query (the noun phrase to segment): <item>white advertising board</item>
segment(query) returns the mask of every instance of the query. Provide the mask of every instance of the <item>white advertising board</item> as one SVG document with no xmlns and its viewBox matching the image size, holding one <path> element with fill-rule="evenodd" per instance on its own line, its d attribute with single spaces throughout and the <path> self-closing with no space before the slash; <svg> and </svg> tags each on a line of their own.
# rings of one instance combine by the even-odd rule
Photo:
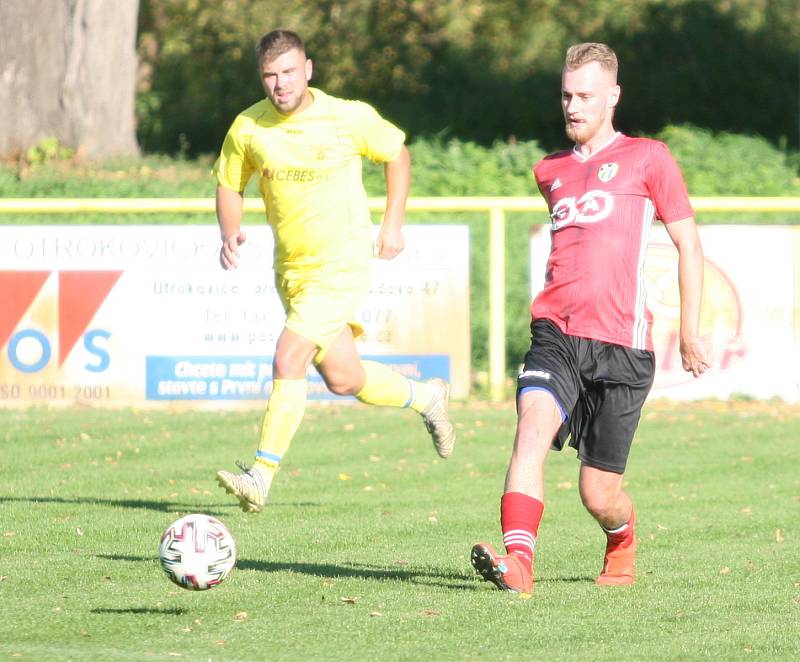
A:
<svg viewBox="0 0 800 662">
<path fill-rule="evenodd" d="M 216 226 L 0 226 L 0 406 L 23 406 L 31 404 L 161 405 L 191 407 L 230 407 L 267 399 L 270 390 L 272 354 L 285 316 L 273 284 L 271 231 L 266 226 L 248 228 L 239 270 L 225 271 L 218 265 L 219 236 Z M 466 226 L 406 226 L 406 250 L 392 261 L 375 260 L 373 286 L 358 316 L 367 333 L 359 345 L 361 355 L 386 362 L 407 376 L 423 380 L 438 375 L 451 381 L 455 398 L 467 396 L 470 382 L 469 237 Z M 309 391 L 311 399 L 335 398 L 311 369 Z"/>
<path fill-rule="evenodd" d="M 678 254 L 661 223 L 653 227 L 645 271 L 649 307 L 654 316 L 653 335 L 658 370 L 650 398 L 693 399 L 745 396 L 762 399 L 777 397 L 789 402 L 800 402 L 800 228 L 789 226 L 699 226 L 699 232 L 705 253 L 704 294 L 700 331 L 710 349 L 712 368 L 697 380 L 682 370 L 678 346 L 679 304 L 678 279 Z M 530 235 L 531 296 L 541 291 L 550 243 L 549 226 L 540 226 Z"/>
</svg>

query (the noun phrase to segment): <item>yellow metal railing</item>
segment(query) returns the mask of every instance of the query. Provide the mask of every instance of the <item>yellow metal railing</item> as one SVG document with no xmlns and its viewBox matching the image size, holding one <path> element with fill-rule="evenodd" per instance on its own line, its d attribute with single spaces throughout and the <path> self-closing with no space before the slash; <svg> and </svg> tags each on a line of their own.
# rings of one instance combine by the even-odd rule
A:
<svg viewBox="0 0 800 662">
<path fill-rule="evenodd" d="M 502 401 L 505 396 L 506 349 L 505 338 L 505 212 L 546 212 L 547 208 L 543 200 L 537 197 L 426 197 L 408 199 L 408 211 L 432 211 L 489 212 L 489 307 L 490 313 L 488 341 L 490 396 L 492 401 Z M 103 198 L 47 199 L 8 198 L 0 200 L 0 214 L 111 213 L 215 213 L 215 199 L 163 198 Z M 694 211 L 781 212 L 800 212 L 800 197 L 691 197 Z M 261 199 L 248 198 L 243 205 L 246 212 L 262 212 L 264 208 Z M 382 211 L 385 207 L 385 198 L 371 198 L 369 202 L 371 211 Z"/>
</svg>

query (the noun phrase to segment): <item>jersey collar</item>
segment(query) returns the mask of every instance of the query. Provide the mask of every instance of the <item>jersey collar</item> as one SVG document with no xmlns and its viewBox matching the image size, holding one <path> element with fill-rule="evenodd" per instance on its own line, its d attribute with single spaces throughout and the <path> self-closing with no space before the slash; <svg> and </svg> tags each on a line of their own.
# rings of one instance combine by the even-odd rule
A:
<svg viewBox="0 0 800 662">
<path fill-rule="evenodd" d="M 609 140 L 603 145 L 597 149 L 587 156 L 585 156 L 577 149 L 577 145 L 573 145 L 572 152 L 575 157 L 581 161 L 584 162 L 592 158 L 600 152 L 610 146 L 618 137 L 622 135 L 621 132 L 615 132 Z"/>
</svg>

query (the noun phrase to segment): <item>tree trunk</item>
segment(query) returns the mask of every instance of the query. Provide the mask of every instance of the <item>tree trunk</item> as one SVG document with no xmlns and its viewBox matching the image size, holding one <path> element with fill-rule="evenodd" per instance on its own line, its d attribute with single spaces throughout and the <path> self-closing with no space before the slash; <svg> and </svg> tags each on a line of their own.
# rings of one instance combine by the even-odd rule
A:
<svg viewBox="0 0 800 662">
<path fill-rule="evenodd" d="M 76 149 L 82 155 L 97 159 L 120 155 L 138 155 L 138 147 L 135 136 L 134 99 L 137 64 L 135 46 L 139 0 L 1 0 L 0 5 L 0 156 L 15 156 L 47 137 L 56 137 L 62 145 Z"/>
</svg>

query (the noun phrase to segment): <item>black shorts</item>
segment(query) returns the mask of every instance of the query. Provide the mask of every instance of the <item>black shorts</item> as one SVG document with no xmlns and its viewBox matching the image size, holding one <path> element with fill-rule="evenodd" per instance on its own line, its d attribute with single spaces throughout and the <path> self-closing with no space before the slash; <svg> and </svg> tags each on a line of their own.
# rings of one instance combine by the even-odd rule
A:
<svg viewBox="0 0 800 662">
<path fill-rule="evenodd" d="M 634 349 L 601 341 L 566 335 L 552 321 L 541 319 L 533 321 L 531 347 L 525 357 L 523 370 L 518 377 L 518 394 L 527 389 L 544 389 L 552 394 L 561 410 L 564 423 L 553 441 L 553 448 L 560 451 L 569 438 L 569 445 L 576 449 L 580 460 L 590 466 L 617 473 L 624 473 L 632 442 L 640 417 L 641 409 L 653 383 L 656 362 L 652 352 Z"/>
</svg>

